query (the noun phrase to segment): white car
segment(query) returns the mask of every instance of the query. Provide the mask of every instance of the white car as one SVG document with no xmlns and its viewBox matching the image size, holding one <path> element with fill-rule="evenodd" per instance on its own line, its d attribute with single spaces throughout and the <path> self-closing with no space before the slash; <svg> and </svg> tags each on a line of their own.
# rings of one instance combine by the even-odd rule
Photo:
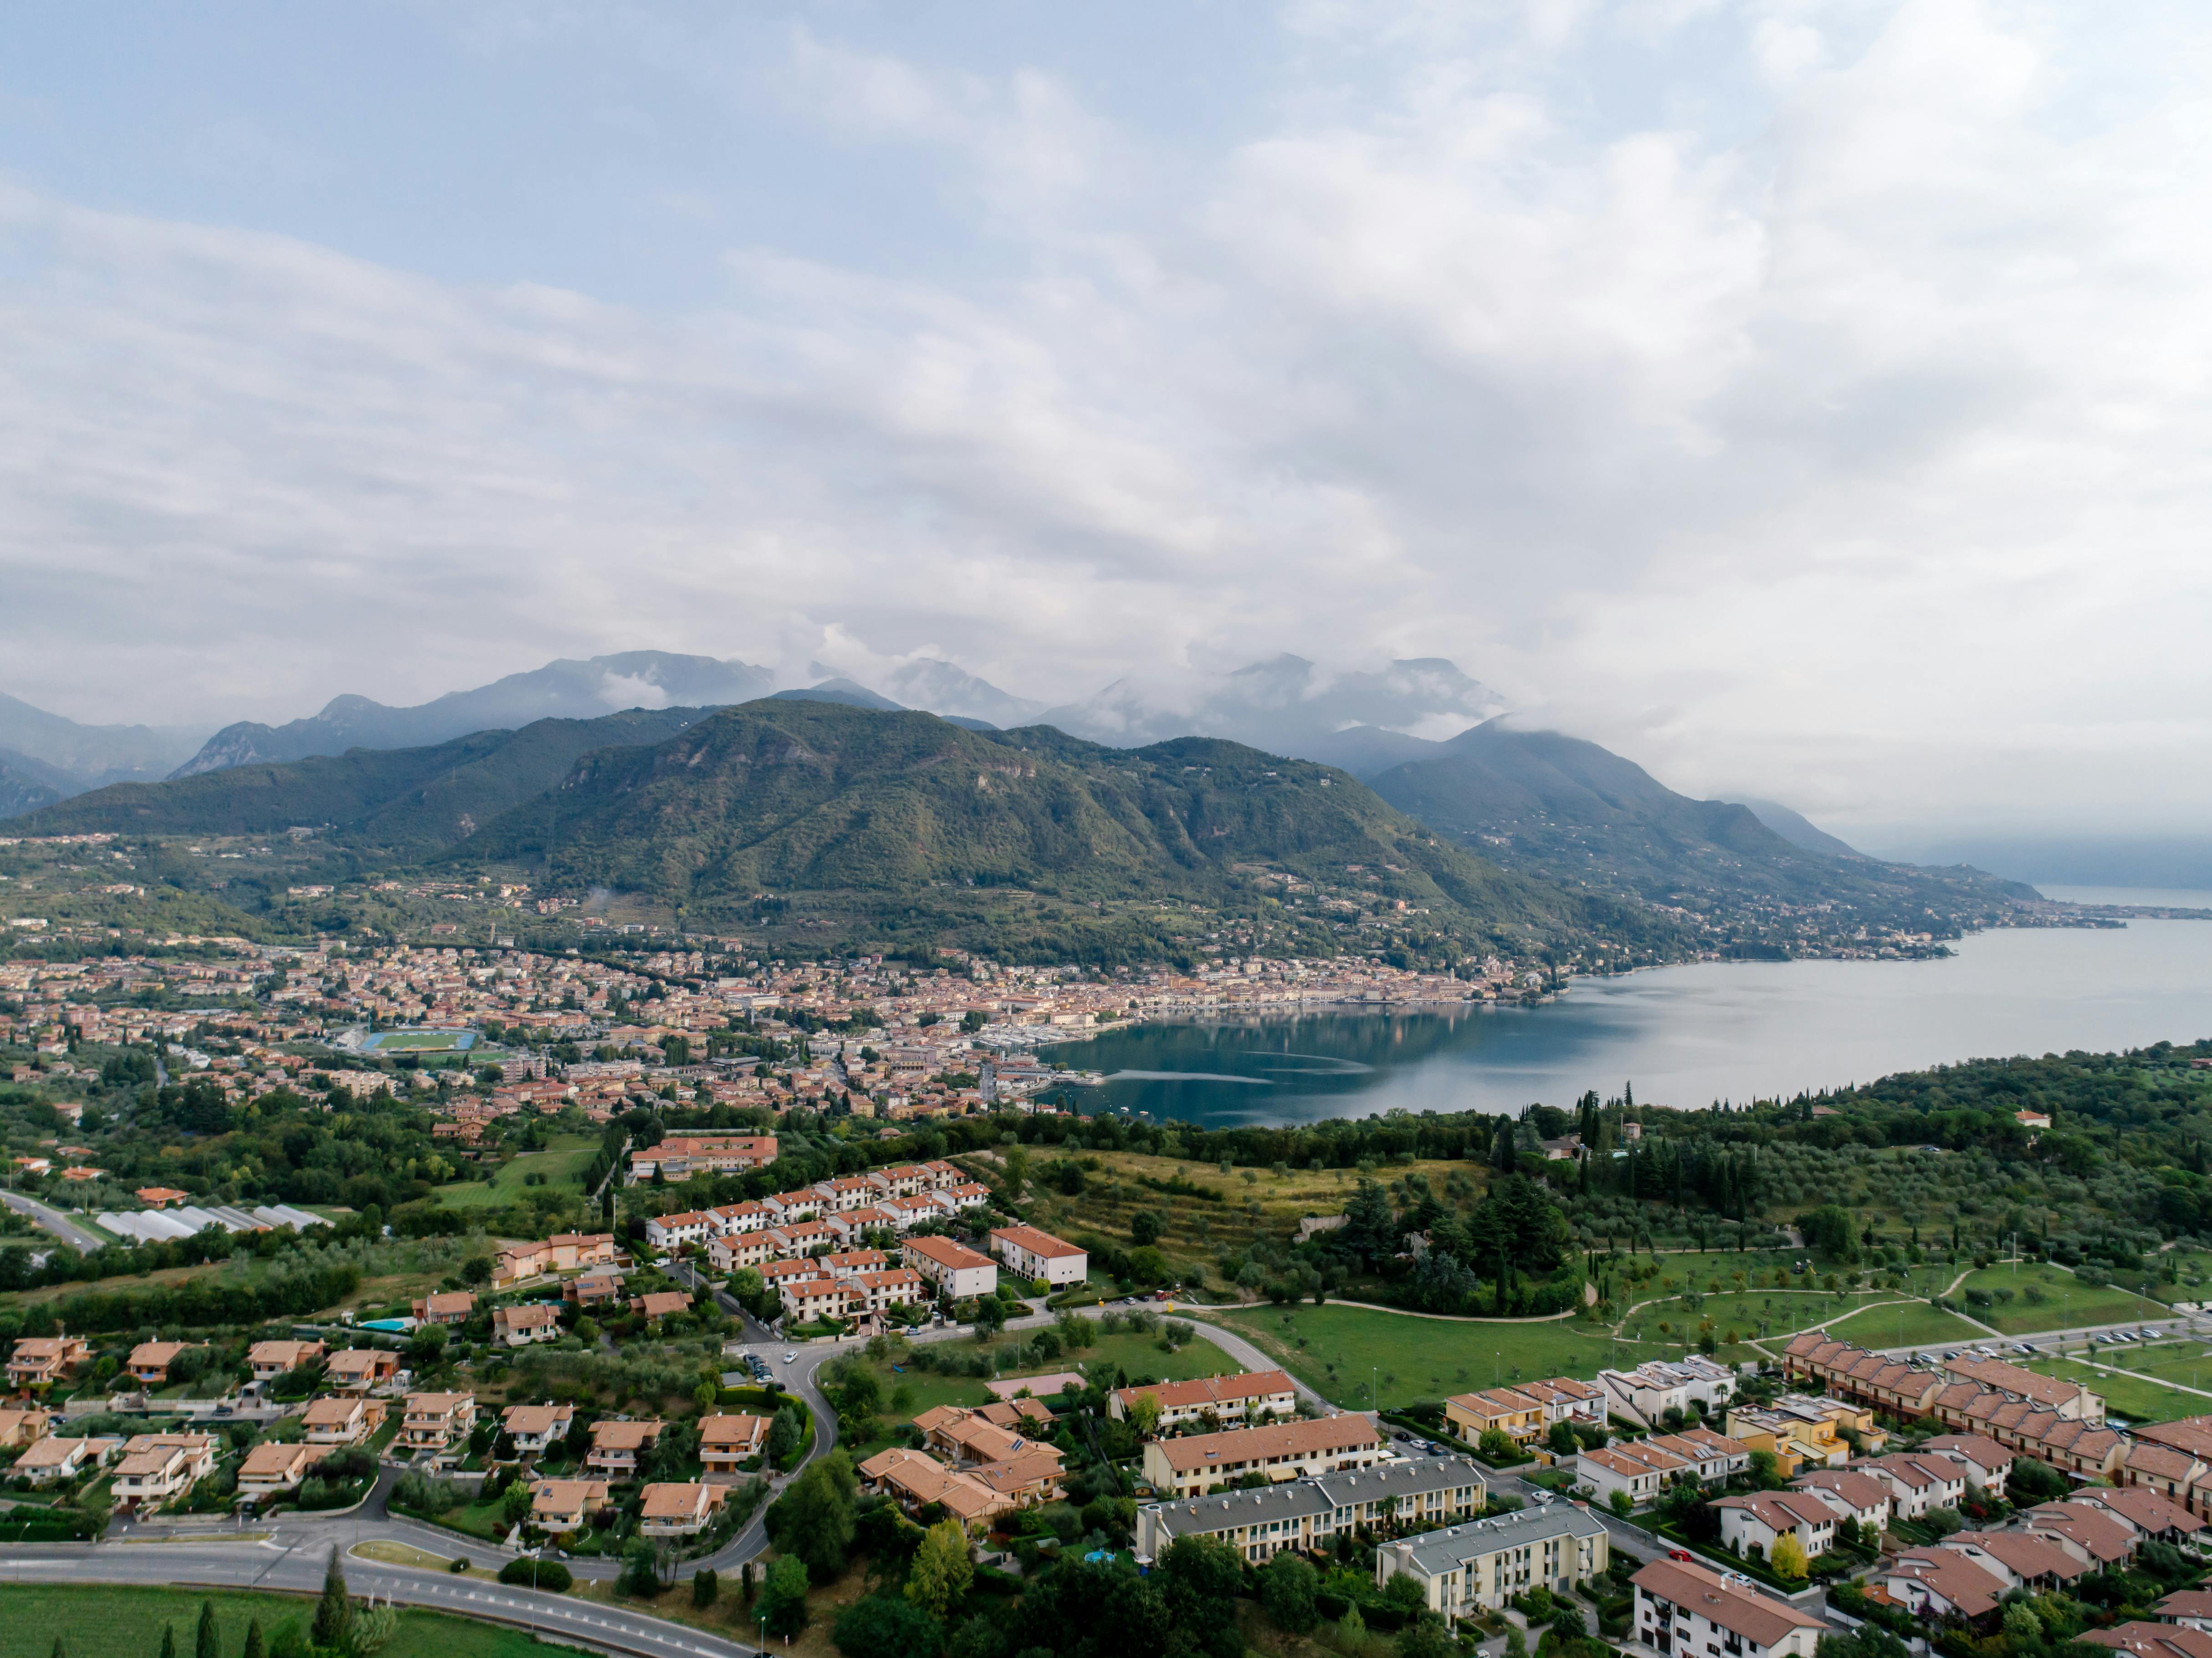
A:
<svg viewBox="0 0 2212 1658">
<path fill-rule="evenodd" d="M 781 1357 L 781 1362 L 787 1364 L 793 1363 L 798 1356 L 795 1351 L 787 1351 Z"/>
</svg>

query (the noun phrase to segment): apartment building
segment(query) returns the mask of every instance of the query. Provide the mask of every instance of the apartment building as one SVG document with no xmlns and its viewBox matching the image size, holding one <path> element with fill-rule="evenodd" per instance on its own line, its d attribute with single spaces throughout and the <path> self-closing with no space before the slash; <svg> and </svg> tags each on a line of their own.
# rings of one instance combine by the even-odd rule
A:
<svg viewBox="0 0 2212 1658">
<path fill-rule="evenodd" d="M 707 1135 L 667 1137 L 654 1146 L 635 1150 L 630 1153 L 629 1178 L 632 1183 L 652 1180 L 657 1173 L 672 1183 L 682 1181 L 698 1172 L 723 1173 L 740 1172 L 775 1162 L 778 1145 L 775 1136 Z"/>
<path fill-rule="evenodd" d="M 1656 1425 L 1670 1410 L 1687 1413 L 1693 1402 L 1709 1414 L 1723 1412 L 1735 1396 L 1737 1378 L 1729 1368 L 1694 1353 L 1676 1361 L 1650 1361 L 1629 1371 L 1608 1369 L 1598 1371 L 1597 1384 L 1609 1397 L 1612 1408 L 1633 1419 Z"/>
<path fill-rule="evenodd" d="M 502 1250 L 495 1263 L 491 1280 L 492 1290 L 503 1291 L 532 1278 L 597 1266 L 611 1266 L 616 1260 L 614 1235 L 609 1234 L 560 1234 L 540 1242 L 522 1243 Z"/>
<path fill-rule="evenodd" d="M 961 1300 L 994 1293 L 997 1287 L 997 1267 L 989 1259 L 968 1248 L 941 1236 L 928 1236 L 907 1239 L 902 1245 L 903 1264 L 929 1284 L 935 1294 Z"/>
<path fill-rule="evenodd" d="M 1026 1224 L 994 1229 L 988 1234 L 993 1254 L 1016 1276 L 1030 1281 L 1042 1281 L 1054 1288 L 1085 1282 L 1087 1277 L 1087 1251 Z"/>
<path fill-rule="evenodd" d="M 1114 1420 L 1127 1420 L 1130 1406 L 1141 1396 L 1158 1401 L 1158 1430 L 1170 1433 L 1201 1423 L 1209 1417 L 1220 1424 L 1240 1424 L 1263 1416 L 1286 1417 L 1296 1413 L 1296 1386 L 1284 1370 L 1274 1370 L 1213 1376 L 1118 1389 L 1108 1396 L 1108 1412 Z"/>
<path fill-rule="evenodd" d="M 1671 1558 L 1650 1562 L 1635 1574 L 1634 1639 L 1666 1658 L 1814 1658 L 1824 1625 L 1785 1602 L 1758 1593 L 1741 1574 L 1718 1572 L 1699 1564 Z"/>
<path fill-rule="evenodd" d="M 1379 1588 L 1402 1576 L 1420 1586 L 1425 1605 L 1448 1619 L 1500 1609 L 1512 1599 L 1539 1587 L 1558 1594 L 1605 1572 L 1610 1564 L 1608 1533 L 1603 1523 L 1582 1503 L 1567 1503 L 1522 1509 L 1509 1515 L 1478 1519 L 1382 1544 L 1376 1550 L 1376 1580 Z"/>
<path fill-rule="evenodd" d="M 1158 1560 L 1176 1537 L 1192 1535 L 1218 1538 L 1237 1550 L 1242 1558 L 1259 1564 L 1285 1547 L 1308 1552 L 1329 1550 L 1339 1534 L 1376 1525 L 1386 1516 L 1414 1527 L 1438 1527 L 1484 1512 L 1488 1491 L 1480 1467 L 1467 1457 L 1449 1456 L 1382 1462 L 1363 1469 L 1204 1496 L 1145 1503 L 1139 1508 L 1136 1537 L 1139 1561 Z"/>
<path fill-rule="evenodd" d="M 1147 1442 L 1144 1451 L 1143 1473 L 1156 1491 L 1187 1497 L 1256 1473 L 1279 1481 L 1367 1467 L 1389 1455 L 1372 1423 L 1364 1415 L 1346 1413 L 1331 1417 Z"/>
<path fill-rule="evenodd" d="M 646 1226 L 647 1245 L 657 1251 L 678 1249 L 688 1244 L 703 1244 L 713 1234 L 713 1217 L 706 1212 L 684 1212 L 647 1219 Z"/>
</svg>

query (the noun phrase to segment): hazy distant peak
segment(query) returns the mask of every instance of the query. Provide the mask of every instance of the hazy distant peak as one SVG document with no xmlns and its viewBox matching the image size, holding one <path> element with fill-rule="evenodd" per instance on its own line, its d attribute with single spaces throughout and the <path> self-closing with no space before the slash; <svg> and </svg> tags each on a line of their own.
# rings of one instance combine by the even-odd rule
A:
<svg viewBox="0 0 2212 1658">
<path fill-rule="evenodd" d="M 1046 711 L 1047 704 L 1015 696 L 954 664 L 937 659 L 921 658 L 905 662 L 884 677 L 884 689 L 908 707 L 927 710 L 944 717 L 981 720 L 998 729 L 1029 724 Z"/>
<path fill-rule="evenodd" d="M 1801 849 L 1852 859 L 1866 859 L 1866 855 L 1838 837 L 1822 830 L 1794 810 L 1768 799 L 1746 799 L 1740 802 L 1771 831 Z"/>
</svg>

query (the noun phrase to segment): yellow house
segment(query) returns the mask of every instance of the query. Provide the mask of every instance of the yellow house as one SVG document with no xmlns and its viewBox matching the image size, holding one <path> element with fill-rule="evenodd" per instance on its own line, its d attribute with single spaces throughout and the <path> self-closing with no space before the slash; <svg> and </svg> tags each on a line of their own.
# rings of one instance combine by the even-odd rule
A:
<svg viewBox="0 0 2212 1658">
<path fill-rule="evenodd" d="M 1547 1428 L 1544 1402 L 1509 1387 L 1449 1397 L 1444 1403 L 1448 1425 L 1457 1436 L 1468 1442 L 1478 1442 L 1485 1431 L 1495 1428 L 1520 1442 L 1539 1436 Z"/>
</svg>

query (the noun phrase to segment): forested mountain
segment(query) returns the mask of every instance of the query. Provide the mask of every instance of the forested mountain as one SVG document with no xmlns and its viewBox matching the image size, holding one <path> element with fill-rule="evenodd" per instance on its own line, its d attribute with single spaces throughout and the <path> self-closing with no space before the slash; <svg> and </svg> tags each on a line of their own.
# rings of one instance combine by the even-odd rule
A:
<svg viewBox="0 0 2212 1658">
<path fill-rule="evenodd" d="M 339 756 L 233 768 L 160 783 L 122 783 L 51 806 L 24 823 L 25 832 L 45 835 L 102 831 L 149 835 L 273 835 L 297 826 L 316 829 L 335 845 L 406 860 L 430 856 L 506 811 L 556 786 L 581 756 L 612 744 L 658 743 L 704 717 L 698 708 L 673 708 L 612 714 L 592 720 L 544 720 L 516 731 L 482 732 L 438 745 L 402 750 L 357 749 Z"/>
<path fill-rule="evenodd" d="M 359 695 L 340 695 L 313 716 L 275 727 L 252 722 L 238 722 L 217 732 L 173 774 L 180 778 L 234 766 L 344 754 L 355 748 L 392 750 L 436 744 L 475 733 L 515 730 L 544 719 L 586 720 L 626 708 L 723 707 L 767 693 L 772 682 L 768 671 L 742 662 L 641 650 L 580 660 L 564 659 L 414 707 L 392 708 Z"/>
<path fill-rule="evenodd" d="M 1132 751 L 1103 747 L 1043 726 L 985 734 L 918 713 L 883 714 L 829 702 L 769 701 L 721 712 L 655 748 L 613 750 L 587 756 L 556 790 L 489 825 L 448 858 L 518 865 L 556 890 L 605 885 L 690 906 L 745 902 L 761 891 L 857 892 L 878 907 L 939 887 L 1035 890 L 1082 902 L 1222 899 L 1231 891 L 1274 896 L 1286 924 L 1405 906 L 1428 916 L 1426 926 L 1469 938 L 1561 937 L 1638 922 L 1626 908 L 1565 893 L 1439 841 L 1344 774 L 1223 742 L 1189 738 Z"/>
<path fill-rule="evenodd" d="M 1924 870 L 1791 844 L 1744 805 L 1693 799 L 1668 788 L 1632 762 L 1595 744 L 1550 732 L 1517 730 L 1494 720 L 1442 744 L 1435 756 L 1389 768 L 1372 780 L 1378 795 L 1437 830 L 1511 867 L 1563 882 L 1717 918 L 1747 920 L 1768 934 L 1788 918 L 1826 907 L 1817 929 L 1832 936 L 1835 920 L 1947 936 L 2002 914 L 2013 898 L 2034 896 L 2033 890 L 1969 869 Z"/>
</svg>

